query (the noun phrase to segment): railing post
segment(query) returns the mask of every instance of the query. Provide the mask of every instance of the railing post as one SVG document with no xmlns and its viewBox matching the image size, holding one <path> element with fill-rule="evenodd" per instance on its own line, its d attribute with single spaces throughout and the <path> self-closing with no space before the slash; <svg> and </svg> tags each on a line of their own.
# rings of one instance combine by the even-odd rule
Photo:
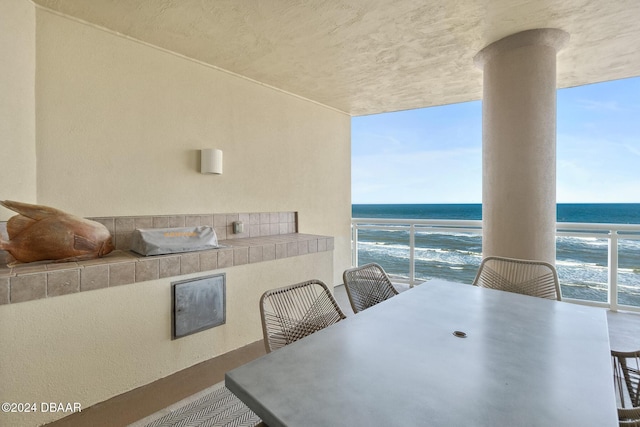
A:
<svg viewBox="0 0 640 427">
<path fill-rule="evenodd" d="M 410 249 L 409 247 L 410 252 L 409 256 L 410 264 L 409 279 L 409 283 L 410 287 L 414 287 L 415 281 L 415 224 L 411 223 L 410 226 L 410 234 L 409 238 L 410 242 Z"/>
<path fill-rule="evenodd" d="M 356 224 L 352 224 L 352 266 L 357 268 L 358 264 L 358 225 Z"/>
<path fill-rule="evenodd" d="M 617 230 L 610 230 L 609 234 L 608 261 L 608 285 L 609 290 L 608 295 L 609 308 L 613 311 L 618 311 L 618 293 L 617 289 L 618 267 L 618 234 Z"/>
</svg>

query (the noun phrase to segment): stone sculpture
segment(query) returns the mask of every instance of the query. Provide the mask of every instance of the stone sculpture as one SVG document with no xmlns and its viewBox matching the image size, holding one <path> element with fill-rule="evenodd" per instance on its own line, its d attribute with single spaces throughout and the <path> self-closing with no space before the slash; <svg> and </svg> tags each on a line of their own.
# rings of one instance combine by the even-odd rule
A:
<svg viewBox="0 0 640 427">
<path fill-rule="evenodd" d="M 110 233 L 104 225 L 97 222 L 78 217 L 50 207 L 6 200 L 8 201 L 0 201 L 1 205 L 20 214 L 10 218 L 7 223 L 7 233 L 10 241 L 0 240 L 0 248 L 10 253 L 17 262 L 27 263 L 44 260 L 52 260 L 58 262 L 74 261 L 98 258 L 110 253 L 114 248 Z"/>
</svg>

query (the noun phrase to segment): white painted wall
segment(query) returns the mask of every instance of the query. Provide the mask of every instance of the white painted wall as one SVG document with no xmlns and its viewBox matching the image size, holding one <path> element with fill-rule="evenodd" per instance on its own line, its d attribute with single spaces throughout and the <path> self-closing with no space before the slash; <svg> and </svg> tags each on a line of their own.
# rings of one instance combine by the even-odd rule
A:
<svg viewBox="0 0 640 427">
<path fill-rule="evenodd" d="M 16 199 L 27 202 L 36 202 L 35 112 L 35 11 L 34 5 L 29 0 L 0 1 L 0 55 L 2 59 L 0 69 L 0 200 L 12 200 Z M 13 215 L 4 209 L 0 213 L 0 220 L 6 220 Z"/>
<path fill-rule="evenodd" d="M 342 271 L 350 266 L 350 117 L 338 111 L 39 8 L 30 31 L 15 25 L 17 34 L 31 40 L 34 50 L 10 76 L 0 75 L 18 105 L 0 101 L 0 123 L 20 112 L 24 122 L 14 131 L 0 130 L 2 154 L 25 145 L 33 147 L 11 171 L 0 168 L 4 188 L 14 174 L 35 181 L 1 197 L 53 206 L 81 216 L 150 215 L 243 212 L 298 211 L 300 232 L 334 236 L 336 250 L 227 269 L 227 322 L 225 326 L 174 341 L 170 341 L 170 280 L 160 280 L 22 303 L 0 306 L 1 375 L 0 396 L 4 400 L 82 402 L 83 408 L 262 338 L 257 301 L 264 290 L 316 277 L 330 284 L 340 283 Z M 199 148 L 221 148 L 224 152 L 224 175 L 199 175 Z M 11 419 L 9 425 L 30 425 L 54 420 L 66 414 L 31 414 Z M 0 52 L 19 60 L 14 41 L 8 43 L 3 33 Z M 17 15 L 25 11 L 0 3 L 0 24 L 5 25 L 5 11 Z M 18 134 L 21 143 L 6 142 Z M 14 213 L 1 209 L 5 220 Z M 35 102 L 33 88 L 35 70 Z"/>
</svg>

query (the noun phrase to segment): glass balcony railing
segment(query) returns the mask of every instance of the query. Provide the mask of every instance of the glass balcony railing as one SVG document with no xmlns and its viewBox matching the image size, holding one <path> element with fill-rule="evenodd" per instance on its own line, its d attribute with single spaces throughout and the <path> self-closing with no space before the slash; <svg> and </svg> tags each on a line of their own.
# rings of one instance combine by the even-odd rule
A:
<svg viewBox="0 0 640 427">
<path fill-rule="evenodd" d="M 482 221 L 435 220 L 378 219 L 352 218 L 352 262 L 354 266 L 374 262 L 378 263 L 397 280 L 404 280 L 412 285 L 434 278 L 438 278 L 465 283 L 472 283 L 482 258 Z M 561 286 L 563 300 L 618 310 L 640 311 L 640 225 L 632 224 L 557 223 L 556 266 Z"/>
</svg>

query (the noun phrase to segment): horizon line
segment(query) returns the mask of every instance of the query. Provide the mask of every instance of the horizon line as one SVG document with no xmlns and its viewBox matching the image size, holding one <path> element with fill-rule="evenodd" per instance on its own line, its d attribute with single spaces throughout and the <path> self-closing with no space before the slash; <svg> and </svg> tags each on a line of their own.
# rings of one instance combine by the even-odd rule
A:
<svg viewBox="0 0 640 427">
<path fill-rule="evenodd" d="M 391 202 L 376 202 L 356 203 L 352 202 L 351 205 L 482 205 L 482 202 L 455 202 L 451 203 L 441 202 L 423 202 L 409 203 L 403 202 L 399 203 Z M 556 205 L 573 205 L 588 204 L 592 205 L 597 204 L 605 205 L 624 204 L 640 204 L 640 202 L 556 202 Z"/>
</svg>

